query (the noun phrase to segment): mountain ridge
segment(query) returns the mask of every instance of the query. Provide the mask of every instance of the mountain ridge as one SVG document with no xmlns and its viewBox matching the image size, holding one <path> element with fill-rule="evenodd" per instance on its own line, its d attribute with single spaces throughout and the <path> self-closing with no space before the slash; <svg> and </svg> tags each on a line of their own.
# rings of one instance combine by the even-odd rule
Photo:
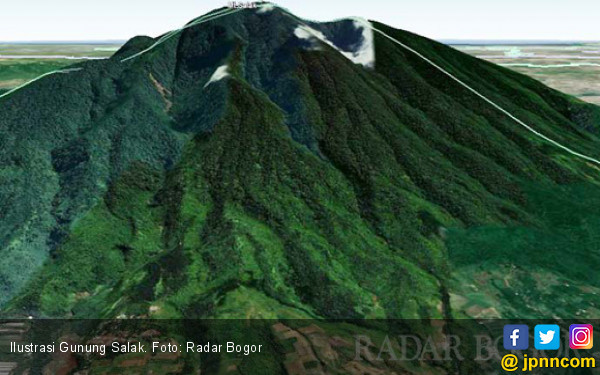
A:
<svg viewBox="0 0 600 375">
<path fill-rule="evenodd" d="M 519 257 L 487 263 L 453 239 L 470 238 L 491 247 L 470 228 L 516 228 L 543 233 L 551 225 L 530 190 L 553 194 L 572 205 L 567 190 L 580 185 L 586 201 L 596 202 L 597 169 L 547 145 L 413 54 L 382 37 L 374 36 L 375 65 L 369 68 L 355 63 L 336 49 L 357 45 L 352 20 L 309 26 L 317 31 L 296 35 L 300 24 L 276 9 L 263 13 L 247 10 L 188 28 L 134 59 L 121 61 L 152 46 L 161 38 L 133 37 L 111 60 L 81 64 L 88 69 L 45 79 L 2 100 L 0 125 L 4 171 L 0 195 L 5 203 L 0 246 L 13 257 L 0 271 L 11 300 L 9 310 L 49 316 L 101 317 L 128 316 L 238 317 L 242 311 L 254 311 L 254 317 L 309 316 L 342 318 L 475 316 L 495 299 L 499 316 L 542 315 L 550 303 L 525 311 L 499 289 L 476 286 L 477 292 L 467 290 L 457 280 L 496 272 Z M 576 144 L 584 153 L 597 154 L 599 109 L 552 90 L 527 77 L 465 55 L 433 41 L 374 22 L 375 27 L 418 50 L 520 118 L 565 143 Z M 532 263 L 539 273 L 597 290 L 599 283 L 542 261 Z M 38 96 L 33 103 L 41 108 L 23 123 L 20 109 L 32 102 L 27 93 Z M 37 265 L 16 276 L 8 270 L 33 257 Z M 229 75 L 205 87 L 217 68 L 227 65 Z M 598 220 L 591 212 L 573 222 Z M 589 248 L 585 242 L 570 250 L 577 254 Z M 516 285 L 529 285 L 526 276 L 519 274 Z M 598 264 L 598 254 L 591 253 L 589 267 Z M 569 234 L 575 229 L 561 222 L 559 228 Z M 544 290 L 544 298 L 552 300 L 557 292 Z M 568 314 L 570 301 L 558 312 Z M 508 241 L 511 235 L 493 234 Z"/>
</svg>

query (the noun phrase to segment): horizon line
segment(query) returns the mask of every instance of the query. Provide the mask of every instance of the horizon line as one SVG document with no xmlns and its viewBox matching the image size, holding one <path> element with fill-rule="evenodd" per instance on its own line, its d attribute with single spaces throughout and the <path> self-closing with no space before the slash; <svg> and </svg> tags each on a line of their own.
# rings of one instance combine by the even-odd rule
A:
<svg viewBox="0 0 600 375">
<path fill-rule="evenodd" d="M 58 39 L 54 40 L 0 40 L 0 44 L 122 44 L 126 43 L 129 39 L 80 39 L 82 40 L 77 39 L 67 40 Z"/>
<path fill-rule="evenodd" d="M 585 43 L 600 43 L 600 39 L 596 40 L 582 39 L 529 39 L 525 38 L 521 39 L 482 39 L 460 38 L 428 38 L 445 44 L 495 44 L 499 45 L 504 44 L 562 44 Z M 53 40 L 0 40 L 0 44 L 125 44 L 129 39 L 67 39 L 63 40 L 59 39 Z"/>
</svg>

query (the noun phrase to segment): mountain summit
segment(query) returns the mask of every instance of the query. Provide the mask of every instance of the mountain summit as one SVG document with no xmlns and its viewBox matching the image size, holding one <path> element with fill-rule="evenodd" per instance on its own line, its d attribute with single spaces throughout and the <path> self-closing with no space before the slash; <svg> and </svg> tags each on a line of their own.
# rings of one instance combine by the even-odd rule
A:
<svg viewBox="0 0 600 375">
<path fill-rule="evenodd" d="M 600 109 L 553 90 L 532 79 L 466 55 L 434 41 L 378 23 L 351 18 L 328 23 L 306 22 L 282 9 L 264 3 L 257 9 L 219 9 L 159 38 L 135 37 L 109 60 L 82 62 L 65 74 L 54 74 L 0 99 L 0 298 L 6 311 L 41 316 L 107 317 L 126 316 L 183 317 L 323 317 L 340 318 L 495 317 L 572 316 L 581 295 L 565 293 L 565 288 L 578 288 L 592 294 L 600 291 L 600 255 L 593 242 L 599 233 L 599 167 L 542 138 L 540 134 L 585 155 L 599 157 Z M 528 124 L 528 130 L 481 96 Z M 442 69 L 470 87 L 461 85 Z M 598 307 L 588 306 L 591 315 Z"/>
</svg>

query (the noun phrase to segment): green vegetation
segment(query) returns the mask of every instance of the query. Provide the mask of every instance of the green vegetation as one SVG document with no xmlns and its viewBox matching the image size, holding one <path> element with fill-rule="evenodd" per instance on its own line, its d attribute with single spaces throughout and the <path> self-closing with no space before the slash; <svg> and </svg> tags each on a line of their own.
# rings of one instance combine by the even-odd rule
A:
<svg viewBox="0 0 600 375">
<path fill-rule="evenodd" d="M 20 85 L 41 75 L 61 68 L 69 65 L 73 63 L 73 61 L 67 60 L 29 60 L 31 59 L 3 60 L 0 59 L 0 90 L 9 91 L 7 90 Z"/>
<path fill-rule="evenodd" d="M 118 50 L 119 46 L 111 44 L 0 44 L 0 94 L 35 78 L 43 74 L 56 70 L 80 61 L 85 58 L 109 58 L 114 52 Z"/>
<path fill-rule="evenodd" d="M 546 284 L 533 284 L 523 262 L 545 279 L 553 278 L 595 293 L 600 280 L 583 276 L 598 263 L 598 250 L 593 248 L 598 218 L 592 209 L 598 201 L 599 169 L 547 144 L 415 56 L 384 38 L 376 38 L 377 64 L 374 71 L 355 65 L 333 49 L 308 50 L 292 35 L 297 23 L 275 11 L 262 15 L 248 10 L 200 27 L 192 27 L 143 56 L 121 64 L 120 60 L 151 45 L 152 38 L 133 38 L 111 60 L 81 63 L 82 71 L 49 77 L 0 101 L 0 211 L 0 243 L 11 256 L 0 261 L 0 275 L 8 312 L 49 316 L 100 317 L 133 316 L 172 317 L 209 317 L 430 318 L 498 315 L 524 317 L 545 316 L 550 310 L 570 318 L 575 299 L 563 299 L 561 308 Z M 543 86 L 533 79 L 473 58 L 438 43 L 378 24 L 379 28 L 423 53 L 540 131 L 584 153 L 597 157 L 600 109 Z M 497 278 L 514 268 L 519 275 L 515 282 L 530 289 L 529 297 L 544 295 L 536 311 L 516 304 L 514 283 L 471 289 L 466 280 Z M 553 263 L 562 253 L 570 257 L 589 253 L 590 263 L 575 269 L 576 263 Z M 217 67 L 227 63 L 232 76 L 204 87 Z M 33 99 L 37 110 L 23 113 Z M 596 309 L 579 314 L 594 316 Z"/>
<path fill-rule="evenodd" d="M 600 280 L 596 271 L 600 265 L 600 257 L 597 246 L 600 236 L 600 216 L 596 208 L 600 202 L 600 192 L 597 186 L 588 184 L 559 187 L 550 189 L 546 186 L 530 184 L 525 187 L 531 209 L 540 220 L 540 224 L 533 226 L 483 226 L 475 228 L 451 230 L 448 236 L 449 258 L 456 268 L 461 282 L 457 288 L 467 299 L 460 302 L 463 308 L 475 311 L 493 307 L 502 312 L 502 316 L 514 318 L 528 318 L 577 315 L 599 316 L 600 312 L 597 297 L 600 292 Z"/>
<path fill-rule="evenodd" d="M 59 43 L 15 43 L 13 44 L 0 44 L 0 55 L 9 56 L 54 56 L 85 57 L 97 57 L 99 58 L 110 57 L 114 52 L 118 51 L 121 45 L 117 43 L 95 43 L 91 44 L 79 43 L 67 43 L 63 44 Z"/>
</svg>

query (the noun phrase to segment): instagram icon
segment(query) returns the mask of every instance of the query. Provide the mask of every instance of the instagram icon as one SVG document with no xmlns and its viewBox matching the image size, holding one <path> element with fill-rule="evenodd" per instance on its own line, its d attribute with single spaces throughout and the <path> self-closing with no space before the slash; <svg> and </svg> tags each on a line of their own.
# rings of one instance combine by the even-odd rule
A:
<svg viewBox="0 0 600 375">
<path fill-rule="evenodd" d="M 593 329 L 592 325 L 586 324 L 576 324 L 570 325 L 569 334 L 569 344 L 571 349 L 591 349 L 593 346 Z"/>
</svg>

